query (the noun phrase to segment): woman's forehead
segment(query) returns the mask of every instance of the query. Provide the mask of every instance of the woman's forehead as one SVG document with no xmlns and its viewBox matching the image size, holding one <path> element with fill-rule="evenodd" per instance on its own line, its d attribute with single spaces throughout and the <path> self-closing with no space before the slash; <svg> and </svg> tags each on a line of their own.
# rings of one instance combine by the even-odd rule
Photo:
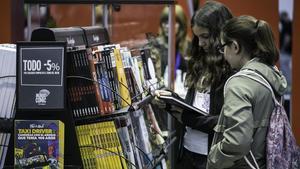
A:
<svg viewBox="0 0 300 169">
<path fill-rule="evenodd" d="M 209 29 L 201 26 L 195 25 L 192 27 L 192 29 L 194 33 L 194 34 L 199 35 L 205 33 L 209 33 Z"/>
</svg>

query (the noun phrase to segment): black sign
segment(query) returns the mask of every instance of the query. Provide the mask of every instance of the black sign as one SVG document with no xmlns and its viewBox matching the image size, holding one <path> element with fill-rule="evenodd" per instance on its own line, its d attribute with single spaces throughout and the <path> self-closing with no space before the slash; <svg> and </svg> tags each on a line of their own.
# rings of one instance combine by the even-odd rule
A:
<svg viewBox="0 0 300 169">
<path fill-rule="evenodd" d="M 17 44 L 17 105 L 19 110 L 30 110 L 37 109 L 48 110 L 52 109 L 56 110 L 60 109 L 64 109 L 65 104 L 65 79 L 65 72 L 64 63 L 66 48 L 65 42 L 21 42 Z"/>
</svg>

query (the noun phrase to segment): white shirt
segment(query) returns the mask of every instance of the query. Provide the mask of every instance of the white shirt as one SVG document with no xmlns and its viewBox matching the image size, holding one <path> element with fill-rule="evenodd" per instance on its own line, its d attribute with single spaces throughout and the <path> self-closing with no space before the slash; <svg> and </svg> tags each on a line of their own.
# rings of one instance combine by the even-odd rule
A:
<svg viewBox="0 0 300 169">
<path fill-rule="evenodd" d="M 208 153 L 208 134 L 200 131 L 199 130 L 195 130 L 189 127 L 186 127 L 186 132 L 184 138 L 184 147 L 188 150 L 195 153 L 200 154 L 207 155 Z M 193 106 L 208 113 L 209 112 L 210 98 L 210 94 L 208 93 L 204 93 L 196 92 L 195 97 L 193 104 Z"/>
</svg>

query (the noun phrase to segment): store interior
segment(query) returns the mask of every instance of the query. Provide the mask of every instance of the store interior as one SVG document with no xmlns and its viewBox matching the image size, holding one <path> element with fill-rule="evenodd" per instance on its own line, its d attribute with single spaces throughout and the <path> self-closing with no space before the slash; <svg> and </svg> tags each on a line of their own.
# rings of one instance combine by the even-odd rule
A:
<svg viewBox="0 0 300 169">
<path fill-rule="evenodd" d="M 0 18 L 2 22 L 0 32 L 0 44 L 15 44 L 22 41 L 33 41 L 33 31 L 42 27 L 51 28 L 86 28 L 92 26 L 98 26 L 107 30 L 107 35 L 111 44 L 119 44 L 133 50 L 143 48 L 149 41 L 149 37 L 156 36 L 159 32 L 161 12 L 167 5 L 173 6 L 176 3 L 182 7 L 187 19 L 187 35 L 190 39 L 192 36 L 190 21 L 193 14 L 196 9 L 205 3 L 205 0 L 179 0 L 173 1 L 163 0 L 159 2 L 148 1 L 136 3 L 134 0 L 123 3 L 116 0 L 116 3 L 105 3 L 101 0 L 65 0 L 67 3 L 52 3 L 51 0 L 2 0 L 0 3 L 0 9 L 1 13 Z M 300 79 L 297 77 L 300 72 L 300 68 L 297 63 L 300 63 L 300 48 L 298 47 L 300 43 L 300 36 L 297 36 L 300 29 L 300 2 L 296 0 L 280 0 L 276 1 L 272 0 L 248 0 L 244 1 L 236 0 L 218 0 L 226 5 L 232 12 L 234 16 L 245 15 L 251 15 L 257 18 L 267 21 L 271 26 L 275 36 L 278 46 L 286 40 L 282 36 L 288 36 L 287 38 L 290 42 L 289 47 L 282 47 L 281 52 L 280 60 L 277 64 L 287 78 L 288 84 L 288 91 L 284 96 L 284 105 L 290 119 L 291 124 L 298 146 L 300 143 L 300 123 L 296 121 L 300 120 L 300 104 L 297 104 L 300 100 Z M 289 33 L 283 34 L 284 27 L 283 18 L 290 23 Z M 70 118 L 60 114 L 59 118 L 66 120 L 66 123 L 72 123 Z M 174 89 L 174 77 L 170 77 L 168 85 Z M 65 159 L 69 161 L 81 159 L 78 155 L 73 158 Z M 172 159 L 172 153 L 166 151 L 164 155 Z M 26 119 L 28 115 L 22 113 L 17 117 Z M 74 138 L 74 129 L 70 135 L 69 140 Z M 173 31 L 168 35 L 174 35 L 171 40 L 176 38 Z M 175 63 L 167 63 L 171 68 Z M 146 168 L 151 168 L 150 164 L 143 166 Z M 160 128 L 169 128 L 170 126 L 166 125 Z M 13 153 L 7 156 L 13 158 Z M 166 158 L 158 156 L 159 160 Z M 33 117 L 33 119 L 38 119 L 41 117 Z M 72 125 L 64 125 L 67 127 L 72 127 Z M 169 53 L 175 52 L 170 49 Z M 7 161 L 7 163 L 12 163 L 12 161 Z M 73 151 L 79 151 L 78 148 Z M 12 149 L 7 152 L 13 152 Z M 168 15 L 172 15 L 171 11 Z M 80 166 L 80 163 L 75 164 Z M 172 166 L 174 164 L 167 164 Z"/>
</svg>

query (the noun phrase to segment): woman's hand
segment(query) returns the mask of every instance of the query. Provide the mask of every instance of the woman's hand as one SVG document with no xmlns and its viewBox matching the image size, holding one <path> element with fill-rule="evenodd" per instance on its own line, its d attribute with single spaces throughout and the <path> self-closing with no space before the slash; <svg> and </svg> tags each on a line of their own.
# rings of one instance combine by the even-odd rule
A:
<svg viewBox="0 0 300 169">
<path fill-rule="evenodd" d="M 169 91 L 161 90 L 156 90 L 154 93 L 155 98 L 154 99 L 152 103 L 157 105 L 158 107 L 162 109 L 166 109 L 167 108 L 167 104 L 161 99 L 158 98 L 161 96 L 170 96 L 173 94 Z M 183 110 L 181 108 L 174 105 L 169 105 L 169 106 L 168 110 L 173 111 L 175 111 L 181 113 Z"/>
<path fill-rule="evenodd" d="M 181 115 L 183 111 L 183 109 L 174 105 L 168 105 L 161 99 L 158 98 L 161 96 L 171 96 L 172 94 L 172 92 L 163 90 L 157 90 L 154 92 L 154 96 L 155 96 L 152 102 L 154 104 L 158 106 L 158 108 L 162 109 L 166 109 L 167 111 L 172 112 L 173 116 L 180 122 L 182 123 L 181 116 Z"/>
<path fill-rule="evenodd" d="M 173 94 L 169 91 L 163 90 L 156 90 L 154 93 L 154 95 L 158 97 L 163 96 L 170 96 Z"/>
<path fill-rule="evenodd" d="M 158 108 L 162 109 L 166 109 L 167 105 L 166 104 L 163 100 L 159 99 L 159 97 L 164 95 L 165 96 L 171 96 L 172 94 L 171 92 L 163 90 L 156 90 L 154 93 L 154 98 L 152 102 L 154 104 L 158 106 Z"/>
</svg>

